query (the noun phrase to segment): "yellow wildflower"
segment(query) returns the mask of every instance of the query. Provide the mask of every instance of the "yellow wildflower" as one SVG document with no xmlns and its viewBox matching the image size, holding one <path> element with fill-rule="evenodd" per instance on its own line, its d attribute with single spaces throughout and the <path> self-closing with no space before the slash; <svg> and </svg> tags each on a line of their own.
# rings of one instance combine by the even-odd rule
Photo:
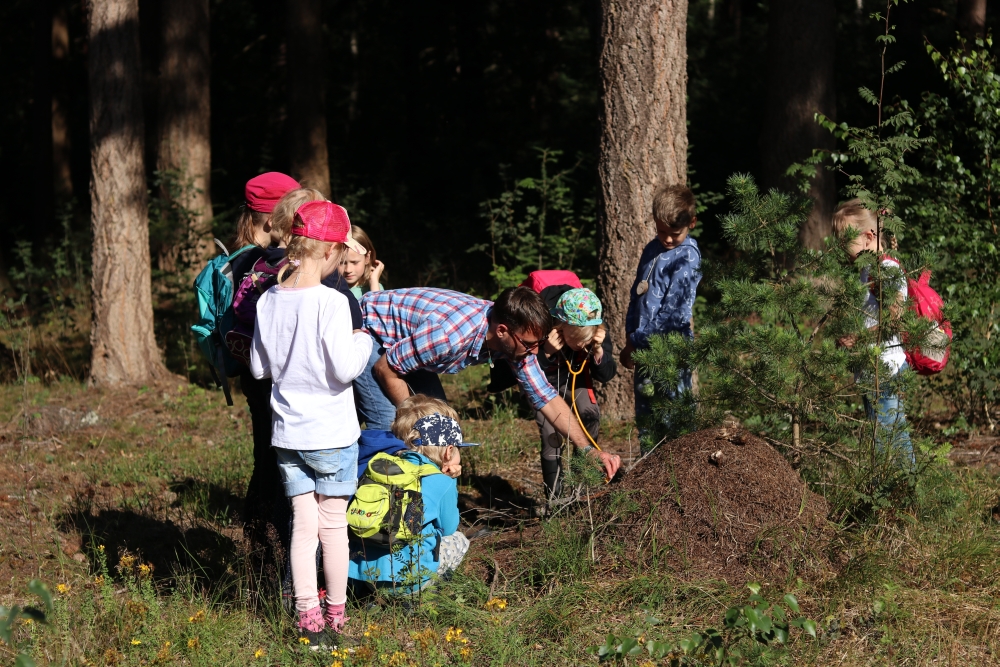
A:
<svg viewBox="0 0 1000 667">
<path fill-rule="evenodd" d="M 206 615 L 204 610 L 199 610 L 198 612 L 189 618 L 189 623 L 199 623 L 204 621 Z"/>
<path fill-rule="evenodd" d="M 56 586 L 57 592 L 64 594 L 68 592 L 71 588 L 70 586 L 66 584 L 61 583 Z"/>
<path fill-rule="evenodd" d="M 335 649 L 331 651 L 331 656 L 336 659 L 348 658 L 349 654 L 348 649 L 338 650 Z"/>
<path fill-rule="evenodd" d="M 200 637 L 195 637 L 187 640 L 187 647 L 190 649 L 196 650 L 200 648 Z"/>
<path fill-rule="evenodd" d="M 123 570 L 126 569 L 130 569 L 134 565 L 135 561 L 135 557 L 130 554 L 126 552 L 121 557 L 118 564 L 118 568 Z"/>
<path fill-rule="evenodd" d="M 507 601 L 503 598 L 492 598 L 485 604 L 485 608 L 490 611 L 502 611 L 506 609 L 507 605 Z"/>
<path fill-rule="evenodd" d="M 98 551 L 102 553 L 105 551 L 105 545 L 102 544 L 97 547 Z"/>
<path fill-rule="evenodd" d="M 259 659 L 266 656 L 267 654 L 265 649 L 263 648 L 259 648 L 254 652 L 254 657 L 255 659 Z"/>
<path fill-rule="evenodd" d="M 330 667 L 343 667 L 343 662 L 339 660 L 336 660 L 332 663 L 331 663 Z"/>
<path fill-rule="evenodd" d="M 310 645 L 310 640 L 306 637 L 300 637 L 298 640 L 300 644 L 306 645 Z"/>
<path fill-rule="evenodd" d="M 99 575 L 94 577 L 93 583 L 98 586 L 99 586 L 103 585 L 104 581 L 104 579 L 103 575 Z"/>
<path fill-rule="evenodd" d="M 396 651 L 389 657 L 388 662 L 389 667 L 406 667 L 407 663 L 407 656 L 405 652 L 400 651 Z"/>
<path fill-rule="evenodd" d="M 33 623 L 33 619 L 29 618 L 22 618 L 20 622 L 24 625 L 30 625 Z"/>
<path fill-rule="evenodd" d="M 136 639 L 132 639 L 130 644 L 134 646 L 141 645 L 141 640 Z"/>
<path fill-rule="evenodd" d="M 149 576 L 152 570 L 151 565 L 147 564 L 139 564 L 139 573 L 140 577 L 145 577 Z"/>
<path fill-rule="evenodd" d="M 445 641 L 450 643 L 453 642 L 457 642 L 462 640 L 461 636 L 464 631 L 460 628 L 450 627 L 445 636 Z"/>
<path fill-rule="evenodd" d="M 468 646 L 464 646 L 459 652 L 460 657 L 465 661 L 469 661 L 473 655 L 473 651 L 472 647 Z"/>
<path fill-rule="evenodd" d="M 434 644 L 437 637 L 436 632 L 431 628 L 427 628 L 426 630 L 419 632 L 411 633 L 411 638 L 415 640 L 419 645 L 422 651 L 427 651 L 430 646 Z"/>
</svg>

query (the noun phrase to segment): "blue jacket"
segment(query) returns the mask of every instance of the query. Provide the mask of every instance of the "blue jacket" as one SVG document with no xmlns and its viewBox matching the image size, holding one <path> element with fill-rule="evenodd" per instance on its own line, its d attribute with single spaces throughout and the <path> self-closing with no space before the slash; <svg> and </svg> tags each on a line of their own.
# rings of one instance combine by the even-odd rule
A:
<svg viewBox="0 0 1000 667">
<path fill-rule="evenodd" d="M 443 474 L 434 474 L 421 479 L 421 490 L 424 506 L 423 523 L 423 538 L 408 544 L 394 553 L 390 553 L 389 549 L 380 545 L 374 545 L 352 536 L 350 544 L 350 559 L 348 575 L 350 579 L 371 583 L 390 592 L 407 594 L 420 590 L 437 572 L 439 561 L 439 546 L 441 537 L 453 534 L 459 527 L 458 493 L 456 480 Z M 410 450 L 395 454 L 418 464 L 433 464 L 428 458 L 416 452 Z"/>
<path fill-rule="evenodd" d="M 630 292 L 630 300 L 625 323 L 627 337 L 636 349 L 647 348 L 650 335 L 677 332 L 688 337 L 693 335 L 690 326 L 697 287 L 701 278 L 700 265 L 701 257 L 697 242 L 688 235 L 680 245 L 668 251 L 657 238 L 646 245 L 641 255 L 635 280 Z M 638 284 L 644 280 L 648 280 L 648 290 L 643 294 L 637 294 Z"/>
<path fill-rule="evenodd" d="M 357 473 L 358 479 L 362 477 L 370 460 L 379 452 L 393 455 L 402 450 L 406 449 L 405 443 L 394 436 L 391 431 L 373 429 L 362 431 L 358 441 L 358 469 Z"/>
</svg>

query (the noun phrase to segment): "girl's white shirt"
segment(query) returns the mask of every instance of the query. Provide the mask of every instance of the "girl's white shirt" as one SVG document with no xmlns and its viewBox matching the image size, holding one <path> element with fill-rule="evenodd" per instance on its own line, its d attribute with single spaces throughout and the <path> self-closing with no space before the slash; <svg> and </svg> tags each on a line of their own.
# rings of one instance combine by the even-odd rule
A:
<svg viewBox="0 0 1000 667">
<path fill-rule="evenodd" d="M 881 355 L 882 360 L 890 367 L 893 375 L 897 374 L 906 360 L 905 352 L 898 335 L 883 343 L 883 349 Z M 866 315 L 865 327 L 869 329 L 876 326 L 878 322 L 879 302 L 874 293 L 868 289 L 864 308 Z M 899 284 L 892 286 L 898 289 L 901 296 L 901 302 L 908 298 L 908 291 L 905 277 L 901 277 Z M 900 269 L 899 263 L 890 258 L 883 258 L 881 262 L 882 266 L 898 270 Z M 865 285 L 871 281 L 867 270 L 862 270 L 860 279 Z M 888 316 L 888 303 L 883 316 Z"/>
<path fill-rule="evenodd" d="M 271 405 L 272 409 L 272 446 L 298 450 L 314 450 L 346 447 L 356 442 L 360 435 L 351 382 L 365 370 L 372 348 L 372 338 L 366 333 L 353 333 L 349 305 L 346 297 L 336 290 L 318 285 L 314 287 L 295 289 L 272 287 L 259 299 L 251 356 L 251 372 L 255 378 L 272 377 Z"/>
</svg>

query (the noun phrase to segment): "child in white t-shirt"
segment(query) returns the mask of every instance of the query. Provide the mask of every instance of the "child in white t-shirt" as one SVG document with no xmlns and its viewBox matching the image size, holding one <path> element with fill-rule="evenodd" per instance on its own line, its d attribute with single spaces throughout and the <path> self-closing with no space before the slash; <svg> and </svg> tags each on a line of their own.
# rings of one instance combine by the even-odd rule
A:
<svg viewBox="0 0 1000 667">
<path fill-rule="evenodd" d="M 251 371 L 257 379 L 271 376 L 272 441 L 287 496 L 292 499 L 293 519 L 290 556 L 299 632 L 314 650 L 335 643 L 344 625 L 348 566 L 347 504 L 355 489 L 359 430 L 351 382 L 363 371 L 371 353 L 372 341 L 367 333 L 352 329 L 348 300 L 342 293 L 323 287 L 320 282 L 338 268 L 346 248 L 357 244 L 350 237 L 350 223 L 345 209 L 327 201 L 310 201 L 300 206 L 296 212 L 287 249 L 288 265 L 278 274 L 279 284 L 260 296 L 251 355 Z M 315 557 L 318 542 L 322 542 L 327 595 L 325 613 L 319 603 Z"/>
<path fill-rule="evenodd" d="M 853 261 L 863 252 L 872 252 L 882 256 L 880 261 L 887 274 L 898 278 L 882 282 L 882 299 L 890 301 L 886 310 L 892 319 L 898 319 L 908 295 L 906 281 L 898 261 L 882 254 L 891 246 L 879 235 L 876 215 L 863 207 L 860 200 L 854 199 L 839 205 L 833 216 L 833 227 L 837 233 L 843 234 L 850 228 L 858 233 L 846 248 Z M 868 418 L 893 434 L 892 440 L 897 460 L 906 466 L 912 467 L 915 461 L 905 416 L 903 402 L 898 393 L 898 374 L 908 368 L 904 349 L 898 335 L 882 343 L 881 359 L 890 368 L 890 376 L 879 382 L 879 391 L 864 395 L 864 404 Z M 869 287 L 863 308 L 866 314 L 865 328 L 876 329 L 879 323 L 879 296 L 871 285 L 872 279 L 867 268 L 861 271 L 860 281 Z M 857 339 L 854 335 L 842 338 L 837 342 L 846 347 L 852 347 Z M 880 435 L 878 442 L 884 441 Z"/>
</svg>

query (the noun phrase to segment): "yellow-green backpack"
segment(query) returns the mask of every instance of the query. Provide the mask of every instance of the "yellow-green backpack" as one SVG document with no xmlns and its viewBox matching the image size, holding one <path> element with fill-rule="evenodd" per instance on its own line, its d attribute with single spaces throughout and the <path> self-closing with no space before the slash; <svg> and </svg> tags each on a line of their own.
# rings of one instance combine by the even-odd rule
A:
<svg viewBox="0 0 1000 667">
<path fill-rule="evenodd" d="M 408 542 L 420 537 L 423 524 L 423 504 L 421 490 L 421 479 L 432 474 L 441 474 L 440 469 L 430 464 L 417 464 L 403 458 L 379 452 L 370 461 L 358 484 L 358 488 L 347 509 L 347 521 L 352 535 L 370 542 L 391 547 L 398 542 Z"/>
</svg>

